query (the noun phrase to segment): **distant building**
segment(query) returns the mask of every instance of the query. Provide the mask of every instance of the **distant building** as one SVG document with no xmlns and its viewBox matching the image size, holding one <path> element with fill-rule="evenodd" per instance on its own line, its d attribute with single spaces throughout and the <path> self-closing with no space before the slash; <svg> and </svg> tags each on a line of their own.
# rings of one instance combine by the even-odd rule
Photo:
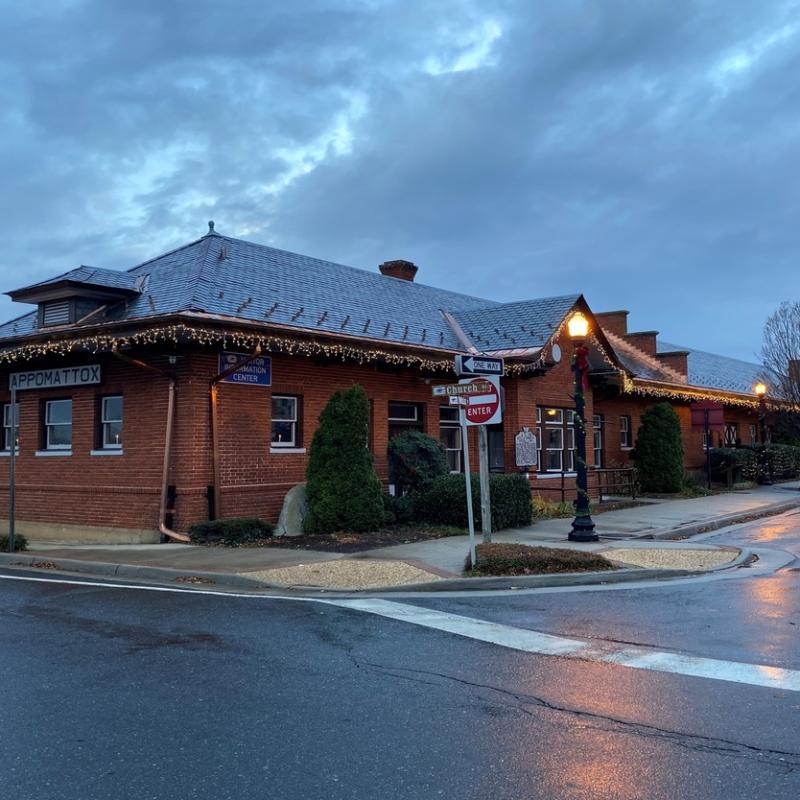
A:
<svg viewBox="0 0 800 800">
<path fill-rule="evenodd" d="M 714 400 L 724 405 L 726 426 L 711 443 L 751 442 L 757 435 L 757 400 L 751 391 L 759 366 L 659 342 L 655 332 L 627 333 L 627 311 L 593 314 L 581 295 L 498 303 L 416 283 L 417 266 L 406 261 L 387 261 L 373 273 L 219 235 L 211 226 L 204 237 L 123 272 L 82 266 L 49 280 L 9 292 L 13 300 L 35 306 L 33 310 L 0 326 L 0 395 L 4 424 L 0 466 L 0 503 L 6 498 L 11 415 L 9 386 L 16 385 L 19 408 L 17 528 L 28 536 L 76 541 L 151 542 L 209 517 L 258 515 L 275 521 L 288 488 L 304 480 L 307 452 L 321 410 L 334 390 L 359 382 L 366 390 L 371 408 L 369 444 L 381 479 L 388 484 L 386 449 L 391 436 L 411 428 L 441 439 L 452 471 L 463 469 L 457 409 L 432 394 L 433 385 L 454 382 L 453 356 L 474 351 L 503 357 L 506 362 L 504 422 L 489 430 L 489 457 L 493 471 L 525 471 L 533 490 L 556 499 L 563 488 L 571 497 L 575 465 L 571 358 L 573 346 L 565 331 L 566 320 L 578 309 L 590 319 L 588 417 L 591 422 L 587 461 L 599 469 L 627 466 L 642 412 L 657 399 L 669 399 L 682 419 L 687 468 L 700 468 L 704 459 L 703 433 L 690 428 L 689 407 L 694 400 Z M 538 434 L 538 464 L 515 465 L 514 437 L 524 426 Z M 238 373 L 230 368 L 251 358 Z"/>
</svg>

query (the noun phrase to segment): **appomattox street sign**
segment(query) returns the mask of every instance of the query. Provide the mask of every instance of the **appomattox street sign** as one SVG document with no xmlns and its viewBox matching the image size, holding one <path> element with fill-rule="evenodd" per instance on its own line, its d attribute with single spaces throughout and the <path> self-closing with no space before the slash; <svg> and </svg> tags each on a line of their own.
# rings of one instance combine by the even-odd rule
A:
<svg viewBox="0 0 800 800">
<path fill-rule="evenodd" d="M 101 366 L 96 364 L 82 366 L 11 373 L 9 377 L 9 389 L 14 389 L 18 391 L 34 389 L 57 388 L 97 384 L 101 383 Z"/>
<path fill-rule="evenodd" d="M 222 352 L 219 356 L 219 373 L 224 372 L 239 363 L 243 363 L 241 367 L 221 380 L 225 382 L 266 387 L 271 386 L 271 358 L 267 356 L 259 356 L 245 363 L 251 356 L 247 354 L 228 352 Z"/>
<path fill-rule="evenodd" d="M 458 355 L 455 358 L 455 370 L 458 375 L 468 376 L 473 375 L 503 376 L 505 374 L 503 359 L 490 357 L 469 355 L 470 356 Z"/>
</svg>

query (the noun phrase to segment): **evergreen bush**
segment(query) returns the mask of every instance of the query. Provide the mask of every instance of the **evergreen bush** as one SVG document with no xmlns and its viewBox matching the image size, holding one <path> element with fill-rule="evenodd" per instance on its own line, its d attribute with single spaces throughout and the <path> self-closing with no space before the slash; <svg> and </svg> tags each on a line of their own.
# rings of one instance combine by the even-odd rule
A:
<svg viewBox="0 0 800 800">
<path fill-rule="evenodd" d="M 22 551 L 27 550 L 27 540 L 25 536 L 20 534 L 15 534 L 15 551 Z M 9 536 L 6 534 L 0 534 L 0 552 L 9 552 Z"/>
<path fill-rule="evenodd" d="M 362 387 L 355 384 L 348 389 L 334 393 L 321 413 L 318 427 L 312 441 L 307 472 L 307 490 L 308 512 L 305 521 L 305 532 L 310 533 L 331 533 L 336 531 L 363 532 L 379 529 L 384 523 L 384 504 L 381 486 L 373 465 L 372 455 L 367 446 L 369 409 L 368 399 Z"/>
<path fill-rule="evenodd" d="M 642 417 L 642 423 L 639 429 L 633 454 L 637 475 L 642 491 L 660 493 L 676 493 L 681 491 L 683 480 L 683 451 L 679 418 L 669 403 L 663 402 L 650 407 Z"/>
<path fill-rule="evenodd" d="M 435 479 L 428 490 L 418 498 L 416 509 L 417 518 L 432 524 L 448 525 L 463 528 L 468 527 L 465 481 L 463 474 L 448 474 Z M 490 495 L 493 531 L 532 524 L 532 510 L 529 483 L 522 474 L 490 475 Z M 473 512 L 476 530 L 481 528 L 479 476 L 472 475 L 471 480 Z"/>
<path fill-rule="evenodd" d="M 396 487 L 399 494 L 419 493 L 425 491 L 432 483 L 434 479 L 449 472 L 444 449 L 436 439 L 417 431 L 407 431 L 391 439 L 388 448 L 390 480 Z"/>
</svg>

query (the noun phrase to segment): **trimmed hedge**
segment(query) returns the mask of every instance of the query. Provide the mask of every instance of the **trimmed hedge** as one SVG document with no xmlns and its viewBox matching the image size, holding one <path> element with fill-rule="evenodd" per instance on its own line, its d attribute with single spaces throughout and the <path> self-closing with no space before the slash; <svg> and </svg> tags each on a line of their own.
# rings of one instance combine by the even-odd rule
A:
<svg viewBox="0 0 800 800">
<path fill-rule="evenodd" d="M 315 534 L 333 533 L 337 531 L 364 532 L 378 530 L 384 523 L 384 504 L 381 485 L 374 468 L 372 455 L 367 445 L 368 437 L 369 404 L 365 391 L 361 386 L 355 384 L 346 390 L 334 392 L 321 414 L 318 427 L 313 437 L 307 470 L 307 488 L 308 512 L 304 524 L 305 532 Z"/>
<path fill-rule="evenodd" d="M 416 517 L 430 523 L 466 528 L 468 523 L 464 474 L 448 474 L 435 479 L 430 488 L 416 500 Z M 493 531 L 530 525 L 532 521 L 531 493 L 527 478 L 518 474 L 499 474 L 490 476 L 490 494 Z M 476 530 L 481 529 L 480 496 L 479 477 L 472 474 L 472 504 Z"/>
<path fill-rule="evenodd" d="M 521 575 L 613 570 L 617 568 L 602 555 L 563 548 L 551 548 L 511 543 L 480 543 L 476 549 L 477 564 L 472 570 L 469 555 L 465 567 L 465 573 L 473 575 Z"/>
<path fill-rule="evenodd" d="M 383 496 L 384 508 L 385 514 L 384 519 L 386 524 L 390 525 L 397 524 L 407 524 L 413 522 L 416 517 L 416 496 L 408 494 L 401 497 L 386 495 Z"/>
<path fill-rule="evenodd" d="M 228 547 L 237 547 L 243 544 L 271 537 L 274 531 L 274 525 L 261 519 L 253 517 L 240 517 L 207 521 L 193 524 L 187 532 L 192 542 L 196 544 L 222 544 Z"/>
<path fill-rule="evenodd" d="M 727 483 L 730 468 L 733 483 L 758 480 L 763 468 L 762 445 L 755 445 L 732 448 L 713 448 L 710 453 L 712 481 Z M 783 444 L 768 444 L 765 449 L 771 477 L 778 479 L 788 479 L 800 476 L 800 447 Z"/>
<path fill-rule="evenodd" d="M 679 417 L 669 403 L 659 403 L 647 409 L 643 416 L 632 455 L 636 466 L 638 480 L 642 491 L 660 493 L 676 493 L 681 491 L 684 473 L 683 462 L 683 451 Z"/>
<path fill-rule="evenodd" d="M 25 536 L 20 534 L 15 534 L 15 552 L 27 550 L 27 540 Z M 0 537 L 0 552 L 9 552 L 9 536 L 3 533 Z"/>
<path fill-rule="evenodd" d="M 444 449 L 438 440 L 418 431 L 407 431 L 391 439 L 388 448 L 390 482 L 394 484 L 400 494 L 424 492 L 438 476 L 449 473 Z"/>
</svg>

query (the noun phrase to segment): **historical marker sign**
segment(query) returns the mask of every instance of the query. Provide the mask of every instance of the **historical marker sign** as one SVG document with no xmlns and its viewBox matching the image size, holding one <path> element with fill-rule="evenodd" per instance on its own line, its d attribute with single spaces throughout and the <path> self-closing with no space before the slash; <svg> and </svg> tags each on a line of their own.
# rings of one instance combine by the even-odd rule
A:
<svg viewBox="0 0 800 800">
<path fill-rule="evenodd" d="M 471 355 L 467 356 L 458 354 L 455 358 L 455 370 L 458 375 L 468 376 L 472 375 L 479 376 L 501 376 L 505 375 L 503 359 L 484 356 Z"/>
<path fill-rule="evenodd" d="M 515 462 L 518 467 L 529 467 L 538 465 L 538 444 L 536 435 L 530 429 L 526 427 L 516 434 L 515 439 Z"/>
</svg>

